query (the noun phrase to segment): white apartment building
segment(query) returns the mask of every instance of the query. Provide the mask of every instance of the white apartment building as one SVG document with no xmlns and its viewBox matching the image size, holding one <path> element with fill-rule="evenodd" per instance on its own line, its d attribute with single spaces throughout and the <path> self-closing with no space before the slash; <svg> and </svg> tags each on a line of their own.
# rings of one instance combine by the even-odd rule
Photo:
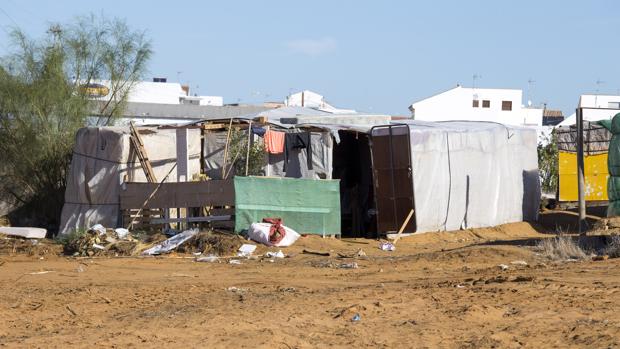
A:
<svg viewBox="0 0 620 349">
<path fill-rule="evenodd" d="M 583 117 L 584 121 L 596 121 L 610 119 L 620 112 L 620 95 L 610 95 L 588 94 L 580 95 L 578 106 L 579 107 L 583 108 Z M 574 112 L 557 126 L 565 126 L 574 125 L 576 122 L 576 116 Z"/>
<path fill-rule="evenodd" d="M 413 119 L 427 121 L 448 121 L 453 120 L 486 121 L 496 122 L 504 124 L 531 126 L 542 126 L 543 108 L 525 107 L 522 103 L 523 94 L 521 89 L 466 88 L 458 85 L 456 87 L 414 103 L 409 106 Z"/>
<path fill-rule="evenodd" d="M 223 97 L 219 96 L 206 96 L 190 95 L 189 86 L 178 83 L 167 82 L 165 78 L 154 78 L 153 81 L 141 81 L 137 82 L 132 86 L 128 96 L 128 102 L 137 103 L 172 104 L 208 105 L 215 106 L 223 106 Z M 104 80 L 90 84 L 91 88 L 89 89 L 96 93 L 91 96 L 95 100 L 109 100 L 111 91 L 110 81 Z"/>
</svg>

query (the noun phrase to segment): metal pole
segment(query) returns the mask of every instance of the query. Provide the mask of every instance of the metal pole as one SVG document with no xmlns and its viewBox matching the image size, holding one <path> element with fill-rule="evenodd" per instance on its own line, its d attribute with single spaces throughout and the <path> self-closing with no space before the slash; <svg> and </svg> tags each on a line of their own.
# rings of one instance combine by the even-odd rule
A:
<svg viewBox="0 0 620 349">
<path fill-rule="evenodd" d="M 585 193 L 584 192 L 585 183 L 584 170 L 583 136 L 583 112 L 582 108 L 576 108 L 576 118 L 577 136 L 576 140 L 577 150 L 577 164 L 578 186 L 578 212 L 579 214 L 578 231 L 580 235 L 585 234 L 585 230 L 587 229 L 586 220 Z"/>
</svg>

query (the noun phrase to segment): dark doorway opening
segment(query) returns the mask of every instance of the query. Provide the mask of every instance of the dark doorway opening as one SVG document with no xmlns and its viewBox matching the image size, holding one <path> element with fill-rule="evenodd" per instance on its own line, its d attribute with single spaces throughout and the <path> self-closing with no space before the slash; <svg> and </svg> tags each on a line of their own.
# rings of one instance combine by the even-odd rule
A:
<svg viewBox="0 0 620 349">
<path fill-rule="evenodd" d="M 377 238 L 376 219 L 371 155 L 368 135 L 363 133 L 347 131 L 339 131 L 340 143 L 335 144 L 333 154 L 333 179 L 340 179 L 340 189 L 342 233 L 343 237 Z"/>
</svg>

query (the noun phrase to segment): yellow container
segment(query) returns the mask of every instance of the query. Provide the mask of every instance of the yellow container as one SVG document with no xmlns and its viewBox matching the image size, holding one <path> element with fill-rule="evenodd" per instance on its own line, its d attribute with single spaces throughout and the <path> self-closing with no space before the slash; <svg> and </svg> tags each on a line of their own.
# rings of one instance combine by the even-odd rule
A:
<svg viewBox="0 0 620 349">
<path fill-rule="evenodd" d="M 595 201 L 608 200 L 607 185 L 608 176 L 609 178 L 607 159 L 608 161 L 608 153 L 584 156 L 585 192 L 585 201 Z M 558 163 L 559 169 L 559 201 L 563 202 L 578 201 L 577 166 L 577 158 L 576 153 L 572 153 L 559 151 Z"/>
</svg>

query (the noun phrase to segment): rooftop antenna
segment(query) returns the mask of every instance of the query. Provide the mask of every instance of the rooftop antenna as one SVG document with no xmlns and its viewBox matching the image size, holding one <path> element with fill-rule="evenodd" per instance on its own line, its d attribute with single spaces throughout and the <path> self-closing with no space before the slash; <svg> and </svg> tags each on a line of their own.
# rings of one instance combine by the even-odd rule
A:
<svg viewBox="0 0 620 349">
<path fill-rule="evenodd" d="M 531 78 L 529 78 L 527 82 L 528 84 L 527 97 L 527 101 L 528 107 L 532 105 L 531 99 L 532 85 L 537 82 Z"/>
<path fill-rule="evenodd" d="M 482 76 L 476 73 L 474 73 L 472 77 L 472 86 L 475 91 L 476 87 L 476 82 L 477 80 L 482 78 Z"/>
<path fill-rule="evenodd" d="M 478 100 L 478 96 L 476 92 L 476 82 L 477 80 L 482 78 L 482 76 L 476 73 L 474 73 L 472 77 L 472 85 L 473 95 L 472 99 L 474 100 Z"/>
</svg>

